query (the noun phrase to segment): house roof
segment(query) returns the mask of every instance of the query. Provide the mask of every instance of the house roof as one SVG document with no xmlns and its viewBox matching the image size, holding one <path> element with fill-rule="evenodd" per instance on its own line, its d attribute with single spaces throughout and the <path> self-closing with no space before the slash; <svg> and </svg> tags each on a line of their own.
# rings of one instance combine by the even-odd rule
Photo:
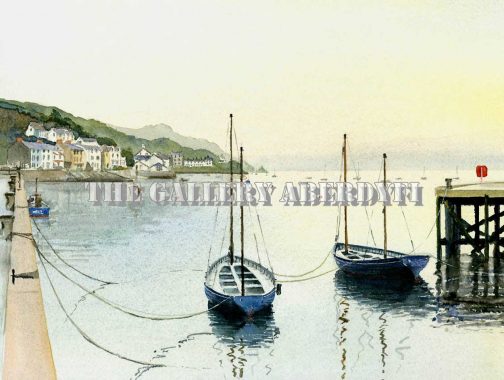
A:
<svg viewBox="0 0 504 380">
<path fill-rule="evenodd" d="M 145 147 L 141 147 L 143 148 L 139 150 L 135 155 L 135 156 L 140 155 L 139 153 L 143 150 L 144 150 L 148 153 L 150 154 L 148 155 L 152 155 L 152 153 L 150 153 Z M 145 156 L 144 154 L 143 156 Z"/>
<path fill-rule="evenodd" d="M 61 144 L 63 145 L 70 148 L 70 149 L 75 150 L 82 151 L 84 150 L 81 146 L 73 144 Z"/>
<path fill-rule="evenodd" d="M 44 143 L 40 143 L 23 141 L 22 143 L 27 147 L 30 149 L 39 150 L 57 150 L 58 148 L 56 146 Z"/>
<path fill-rule="evenodd" d="M 164 160 L 168 160 L 170 159 L 170 155 L 158 153 L 157 155 L 156 153 L 156 156 Z"/>
<path fill-rule="evenodd" d="M 55 131 L 53 132 L 60 134 L 68 133 L 72 133 L 71 131 L 65 128 L 52 128 L 51 131 Z"/>
<path fill-rule="evenodd" d="M 135 161 L 145 161 L 152 157 L 153 156 L 137 155 L 134 157 Z"/>
<path fill-rule="evenodd" d="M 80 140 L 85 143 L 97 143 L 97 140 L 94 138 L 79 137 L 79 141 Z"/>
</svg>

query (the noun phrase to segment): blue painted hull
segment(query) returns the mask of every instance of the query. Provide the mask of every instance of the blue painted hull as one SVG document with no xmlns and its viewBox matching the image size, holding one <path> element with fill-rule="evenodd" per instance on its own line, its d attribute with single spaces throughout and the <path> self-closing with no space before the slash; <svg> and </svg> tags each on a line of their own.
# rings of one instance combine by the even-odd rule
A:
<svg viewBox="0 0 504 380">
<path fill-rule="evenodd" d="M 29 215 L 34 218 L 37 217 L 49 217 L 50 208 L 48 207 L 29 207 Z"/>
<path fill-rule="evenodd" d="M 387 251 L 389 257 L 385 259 L 353 260 L 344 258 L 335 254 L 345 246 L 341 243 L 336 243 L 333 249 L 333 254 L 338 267 L 343 271 L 350 274 L 365 276 L 376 278 L 403 277 L 412 277 L 415 279 L 419 277 L 420 273 L 428 263 L 429 256 L 421 255 L 408 255 L 393 251 Z M 349 248 L 362 252 L 371 251 L 375 253 L 383 252 L 383 250 L 376 248 L 354 245 L 349 245 Z"/>
<path fill-rule="evenodd" d="M 271 290 L 270 292 L 263 295 L 255 296 L 257 295 L 245 296 L 228 296 L 215 291 L 205 285 L 205 293 L 209 301 L 213 305 L 217 305 L 230 307 L 247 315 L 251 315 L 258 312 L 271 307 L 275 297 L 275 289 Z"/>
</svg>

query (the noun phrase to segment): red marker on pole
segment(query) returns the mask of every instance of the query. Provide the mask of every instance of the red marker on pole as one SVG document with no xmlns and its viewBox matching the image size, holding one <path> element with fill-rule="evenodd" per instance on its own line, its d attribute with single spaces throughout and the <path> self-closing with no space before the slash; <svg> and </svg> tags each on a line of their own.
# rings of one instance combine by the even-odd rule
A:
<svg viewBox="0 0 504 380">
<path fill-rule="evenodd" d="M 487 166 L 483 165 L 477 165 L 476 168 L 476 176 L 480 178 L 480 182 L 482 182 L 482 179 L 488 175 L 488 170 Z"/>
</svg>

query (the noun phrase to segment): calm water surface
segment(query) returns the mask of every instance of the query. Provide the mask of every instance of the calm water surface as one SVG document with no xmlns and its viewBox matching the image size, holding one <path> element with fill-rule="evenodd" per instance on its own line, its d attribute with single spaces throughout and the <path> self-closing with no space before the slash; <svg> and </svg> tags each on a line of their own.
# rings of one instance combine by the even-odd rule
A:
<svg viewBox="0 0 504 380">
<path fill-rule="evenodd" d="M 457 303 L 459 297 L 499 300 L 501 278 L 499 265 L 492 261 L 484 266 L 464 254 L 461 262 L 439 263 L 433 258 L 422 274 L 423 281 L 418 284 L 387 282 L 361 282 L 336 271 L 309 281 L 286 283 L 271 312 L 251 318 L 229 319 L 214 310 L 189 319 L 169 321 L 154 321 L 136 318 L 111 308 L 85 293 L 49 268 L 49 274 L 65 307 L 82 330 L 101 346 L 126 357 L 164 365 L 160 368 L 151 368 L 126 361 L 105 352 L 85 341 L 63 314 L 42 271 L 43 292 L 54 356 L 59 378 L 66 379 L 269 378 L 274 379 L 297 378 L 387 379 L 428 378 L 473 379 L 504 372 L 504 350 L 500 349 L 504 329 L 499 308 Z M 227 210 L 221 208 L 214 228 L 215 207 L 158 206 L 148 200 L 141 205 L 117 206 L 93 206 L 87 200 L 88 195 L 83 184 L 40 184 L 40 190 L 52 208 L 50 220 L 36 223 L 60 254 L 82 271 L 120 284 L 104 286 L 83 277 L 59 263 L 59 268 L 86 287 L 115 302 L 132 309 L 159 314 L 183 314 L 206 310 L 208 306 L 203 290 L 204 274 L 212 246 L 211 260 L 217 258 L 226 225 Z M 284 181 L 299 181 L 311 175 L 316 182 L 324 173 L 286 173 L 274 178 L 258 175 L 252 180 L 273 180 L 277 187 L 273 206 L 259 208 L 273 267 L 277 274 L 299 274 L 318 266 L 328 254 L 334 239 L 338 211 L 336 207 L 286 207 L 277 202 Z M 433 187 L 442 183 L 446 173 L 427 173 L 423 207 L 407 206 L 404 210 L 417 251 L 435 256 L 435 230 L 429 235 L 435 218 Z M 411 252 L 409 236 L 400 208 L 389 208 L 389 248 Z M 364 207 L 350 209 L 350 239 L 352 243 L 373 244 Z M 254 211 L 246 211 L 247 246 L 252 256 L 256 255 L 253 234 L 261 241 Z M 376 244 L 382 245 L 381 208 L 368 208 Z M 36 236 L 41 248 L 54 263 L 58 262 L 40 236 Z M 419 180 L 421 173 L 392 173 L 406 180 Z M 336 267 L 330 256 L 317 274 Z M 362 172 L 363 180 L 376 180 L 378 172 Z M 193 180 L 206 181 L 217 177 L 193 176 Z M 267 259 L 260 243 L 260 258 Z"/>
</svg>

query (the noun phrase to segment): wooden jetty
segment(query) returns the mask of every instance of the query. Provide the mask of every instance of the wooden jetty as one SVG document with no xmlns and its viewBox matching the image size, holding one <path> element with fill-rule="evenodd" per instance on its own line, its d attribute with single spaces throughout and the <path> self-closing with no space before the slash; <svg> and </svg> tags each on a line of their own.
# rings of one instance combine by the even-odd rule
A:
<svg viewBox="0 0 504 380">
<path fill-rule="evenodd" d="M 500 221 L 504 214 L 504 182 L 492 182 L 452 185 L 452 180 L 448 178 L 445 185 L 435 188 L 436 201 L 437 257 L 441 260 L 442 252 L 442 246 L 445 246 L 446 256 L 460 253 L 460 245 L 471 245 L 473 254 L 480 254 L 487 262 L 490 255 L 490 245 L 493 245 L 493 255 L 498 261 L 501 255 L 500 247 L 504 245 L 504 238 L 500 237 L 504 230 L 504 223 Z M 473 222 L 466 221 L 468 209 L 474 214 Z M 442 205 L 444 209 L 444 238 L 442 234 L 442 217 L 441 209 Z"/>
<path fill-rule="evenodd" d="M 22 180 L 18 179 L 15 194 L 14 220 L 12 229 L 11 260 L 10 274 L 14 270 L 16 274 L 15 278 L 9 277 L 7 292 L 6 314 L 5 321 L 3 379 L 56 379 L 56 374 L 48 332 L 37 265 L 35 247 L 30 239 L 32 231 L 27 205 L 27 197 Z"/>
</svg>

